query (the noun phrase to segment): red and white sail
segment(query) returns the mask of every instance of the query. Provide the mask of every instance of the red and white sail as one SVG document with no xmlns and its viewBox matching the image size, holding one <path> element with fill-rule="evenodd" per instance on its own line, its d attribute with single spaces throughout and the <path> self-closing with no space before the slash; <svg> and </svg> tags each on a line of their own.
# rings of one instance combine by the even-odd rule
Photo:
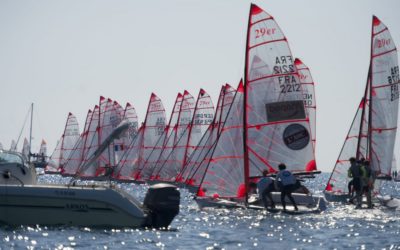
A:
<svg viewBox="0 0 400 250">
<path fill-rule="evenodd" d="M 128 121 L 131 125 L 129 129 L 123 137 L 124 142 L 124 146 L 126 149 L 133 140 L 137 134 L 138 132 L 138 117 L 135 108 L 129 103 L 127 103 L 124 112 L 123 119 Z"/>
<path fill-rule="evenodd" d="M 186 149 L 188 133 L 184 133 L 189 127 L 192 120 L 195 104 L 196 103 L 194 98 L 189 92 L 185 90 L 183 96 L 183 98 L 179 113 L 178 121 L 173 132 L 169 138 L 167 144 L 174 146 L 170 149 L 164 148 L 160 158 L 157 162 L 156 166 L 153 171 L 151 178 L 158 180 L 172 181 L 180 171 L 176 172 L 176 168 L 181 169 L 182 161 L 184 157 L 184 153 Z"/>
<path fill-rule="evenodd" d="M 246 156 L 245 169 L 247 177 L 260 176 L 263 169 L 268 169 L 272 172 L 277 172 L 279 163 L 285 163 L 289 171 L 304 171 L 315 170 L 315 162 L 309 122 L 305 110 L 301 84 L 287 40 L 285 36 L 273 17 L 252 3 L 251 7 L 248 28 L 246 55 L 245 82 L 245 138 Z"/>
<path fill-rule="evenodd" d="M 153 94 L 151 98 L 151 102 L 149 108 L 148 114 L 146 118 L 144 134 L 143 138 L 143 142 L 140 155 L 139 156 L 139 163 L 135 170 L 136 170 L 135 175 L 138 171 L 137 170 L 141 168 L 153 150 L 160 136 L 162 135 L 166 125 L 166 118 L 165 109 L 161 101 L 157 96 Z"/>
<path fill-rule="evenodd" d="M 212 152 L 211 150 L 216 141 L 226 119 L 227 115 L 236 93 L 236 90 L 228 84 L 227 84 L 221 88 L 220 96 L 218 100 L 213 123 L 209 127 L 202 139 L 190 157 L 190 159 L 185 169 L 186 171 L 182 174 L 182 178 L 186 183 L 186 184 L 191 186 L 195 186 L 199 185 L 201 179 L 202 179 L 208 164 L 204 159 L 209 158 Z"/>
<path fill-rule="evenodd" d="M 315 85 L 309 69 L 300 59 L 296 58 L 294 62 L 296 68 L 298 72 L 299 76 L 300 83 L 302 88 L 303 94 L 304 103 L 309 120 L 310 127 L 311 131 L 311 137 L 313 144 L 314 151 L 315 153 L 316 137 L 316 104 L 315 89 Z"/>
<path fill-rule="evenodd" d="M 126 119 L 129 123 L 129 128 L 126 132 L 121 134 L 120 138 L 115 138 L 108 148 L 108 152 L 111 154 L 109 162 L 110 166 L 110 167 L 115 168 L 115 167 L 121 158 L 125 151 L 126 147 L 125 143 L 126 141 L 126 137 L 128 137 L 129 130 L 133 129 L 132 128 L 132 121 Z M 111 117 L 112 130 L 111 133 L 116 129 L 119 124 L 124 120 L 125 110 L 117 101 L 114 101 L 113 106 L 113 115 Z M 136 131 L 137 129 L 137 121 L 136 122 Z M 103 173 L 99 173 L 97 174 L 101 174 Z M 136 116 L 136 111 L 135 114 Z M 137 119 L 137 115 L 136 118 Z"/>
<path fill-rule="evenodd" d="M 92 110 L 89 110 L 86 117 L 84 129 L 76 143 L 73 148 L 70 152 L 68 156 L 65 156 L 65 161 L 63 164 L 60 157 L 60 171 L 63 176 L 74 176 L 84 158 L 85 144 L 89 130 L 89 125 L 92 118 L 93 112 Z"/>
<path fill-rule="evenodd" d="M 355 116 L 351 125 L 343 146 L 335 165 L 326 187 L 326 191 L 332 192 L 338 194 L 344 194 L 348 193 L 348 183 L 350 179 L 348 176 L 348 170 L 350 166 L 349 158 L 354 157 L 360 152 L 360 158 L 362 157 L 366 158 L 367 141 L 368 133 L 368 123 L 368 115 L 365 116 L 364 114 L 368 114 L 368 100 L 363 98 L 358 108 Z M 357 150 L 360 148 L 362 150 Z M 361 130 L 361 128 L 365 128 Z"/>
<path fill-rule="evenodd" d="M 230 198 L 243 198 L 245 193 L 243 188 L 245 179 L 244 176 L 244 162 L 243 139 L 243 108 L 244 88 L 242 82 L 241 82 L 237 89 L 234 100 L 230 107 L 224 124 L 218 137 L 218 139 L 212 149 L 212 152 L 202 161 L 206 164 L 205 173 L 201 182 L 197 195 L 200 196 Z"/>
<path fill-rule="evenodd" d="M 77 120 L 75 116 L 71 113 L 69 113 L 67 119 L 63 133 L 59 141 L 58 142 L 56 147 L 49 159 L 48 164 L 45 169 L 45 172 L 49 174 L 54 173 L 59 173 L 61 167 L 66 161 L 73 150 L 79 138 L 79 125 Z"/>
<path fill-rule="evenodd" d="M 371 59 L 371 99 L 370 130 L 371 135 L 370 142 L 370 159 L 372 169 L 376 171 L 378 175 L 387 176 L 391 176 L 391 169 L 397 128 L 398 116 L 399 94 L 399 70 L 397 49 L 388 29 L 375 15 L 372 24 Z"/>
<path fill-rule="evenodd" d="M 139 155 L 143 139 L 144 126 L 143 125 L 139 128 L 138 132 L 131 142 L 121 159 L 118 163 L 113 173 L 113 178 L 117 180 L 129 181 L 133 181 L 134 179 L 133 173 L 134 169 L 138 164 L 139 160 Z"/>
<path fill-rule="evenodd" d="M 96 169 L 95 166 L 83 169 L 81 169 L 81 166 L 84 166 L 97 149 L 99 145 L 99 132 L 98 134 L 99 129 L 98 124 L 99 126 L 100 112 L 100 107 L 96 105 L 93 110 L 91 119 L 89 123 L 88 130 L 85 137 L 85 142 L 83 148 L 83 156 L 79 166 L 75 174 L 81 178 L 90 178 L 95 176 Z"/>
<path fill-rule="evenodd" d="M 194 151 L 196 147 L 199 143 L 202 137 L 212 123 L 214 119 L 214 106 L 212 100 L 210 96 L 207 92 L 202 89 L 200 89 L 196 103 L 192 120 L 178 142 L 181 147 L 177 147 L 174 155 L 176 160 L 176 164 L 170 164 L 172 165 L 167 177 L 165 178 L 172 180 L 176 182 L 183 182 L 183 178 L 180 174 L 184 169 L 188 161 L 190 156 Z"/>
<path fill-rule="evenodd" d="M 148 157 L 143 165 L 141 170 L 138 173 L 137 179 L 141 179 L 146 180 L 150 179 L 153 170 L 157 164 L 157 162 L 165 160 L 166 159 L 160 159 L 163 150 L 172 150 L 173 146 L 173 140 L 168 140 L 173 133 L 173 131 L 178 122 L 180 108 L 182 103 L 183 97 L 182 93 L 178 93 L 173 108 L 168 125 L 165 128 L 163 133 L 160 137 L 153 150 Z"/>
</svg>

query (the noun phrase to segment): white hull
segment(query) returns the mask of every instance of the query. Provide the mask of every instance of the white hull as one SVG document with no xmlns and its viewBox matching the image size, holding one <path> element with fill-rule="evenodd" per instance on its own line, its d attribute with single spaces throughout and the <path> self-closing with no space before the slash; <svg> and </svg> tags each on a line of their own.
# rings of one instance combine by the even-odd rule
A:
<svg viewBox="0 0 400 250">
<path fill-rule="evenodd" d="M 35 169 L 32 165 L 28 164 L 20 154 L 11 152 L 3 151 L 0 150 L 0 185 L 17 185 L 26 184 L 31 185 L 36 184 L 36 179 L 37 177 Z"/>
<path fill-rule="evenodd" d="M 326 210 L 326 202 L 324 198 L 320 196 L 314 196 L 298 193 L 292 193 L 293 198 L 298 206 L 302 206 L 311 209 L 315 209 L 321 211 Z M 216 199 L 208 197 L 196 197 L 196 202 L 200 208 L 214 207 L 235 208 L 245 207 L 243 201 L 221 199 L 219 198 Z M 249 208 L 261 209 L 263 206 L 259 200 L 253 199 L 254 201 L 253 203 L 250 198 L 249 204 L 251 205 Z M 272 192 L 272 197 L 274 201 L 277 206 L 281 206 L 280 196 L 280 192 Z M 291 203 L 286 196 L 286 204 L 291 207 Z"/>
<path fill-rule="evenodd" d="M 139 227 L 144 225 L 146 216 L 140 204 L 130 196 L 121 190 L 112 188 L 103 187 L 71 186 L 28 185 L 22 186 L 6 186 L 2 185 L 0 188 L 0 222 L 9 225 L 67 225 L 97 227 L 102 227 L 106 226 L 115 227 Z"/>
</svg>

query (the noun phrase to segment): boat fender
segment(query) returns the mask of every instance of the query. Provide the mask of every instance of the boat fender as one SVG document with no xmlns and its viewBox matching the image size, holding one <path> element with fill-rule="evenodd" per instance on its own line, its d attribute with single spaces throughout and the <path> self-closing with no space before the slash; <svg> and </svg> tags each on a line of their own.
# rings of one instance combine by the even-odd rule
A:
<svg viewBox="0 0 400 250">
<path fill-rule="evenodd" d="M 179 212 L 180 197 L 180 193 L 175 185 L 161 183 L 150 186 L 146 194 L 143 204 L 148 211 L 147 221 L 146 221 L 144 226 L 155 228 L 168 228 L 168 227 L 174 218 Z"/>
</svg>

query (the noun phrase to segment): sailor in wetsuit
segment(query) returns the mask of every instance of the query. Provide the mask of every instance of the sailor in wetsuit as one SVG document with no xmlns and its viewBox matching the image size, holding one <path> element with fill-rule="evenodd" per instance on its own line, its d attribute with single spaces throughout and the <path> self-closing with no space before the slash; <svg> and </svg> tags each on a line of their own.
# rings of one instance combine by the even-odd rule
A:
<svg viewBox="0 0 400 250">
<path fill-rule="evenodd" d="M 281 192 L 281 201 L 283 208 L 283 210 L 286 210 L 286 205 L 285 196 L 288 196 L 289 199 L 292 203 L 296 211 L 298 210 L 297 204 L 291 194 L 292 192 L 298 188 L 297 182 L 296 178 L 290 171 L 286 170 L 286 165 L 282 163 L 278 166 L 279 170 L 279 171 L 276 177 L 275 184 L 275 188 L 280 188 Z"/>
</svg>

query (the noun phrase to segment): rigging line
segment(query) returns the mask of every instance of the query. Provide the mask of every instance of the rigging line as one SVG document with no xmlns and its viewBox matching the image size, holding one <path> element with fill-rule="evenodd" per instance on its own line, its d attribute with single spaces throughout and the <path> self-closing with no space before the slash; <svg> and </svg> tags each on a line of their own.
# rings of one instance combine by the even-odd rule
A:
<svg viewBox="0 0 400 250">
<path fill-rule="evenodd" d="M 28 118 L 30 113 L 31 113 L 31 111 L 32 107 L 29 108 L 24 120 L 23 125 L 18 136 L 18 138 L 14 146 L 15 147 L 11 149 L 13 150 L 17 150 L 17 146 L 18 144 L 24 129 Z"/>
</svg>

